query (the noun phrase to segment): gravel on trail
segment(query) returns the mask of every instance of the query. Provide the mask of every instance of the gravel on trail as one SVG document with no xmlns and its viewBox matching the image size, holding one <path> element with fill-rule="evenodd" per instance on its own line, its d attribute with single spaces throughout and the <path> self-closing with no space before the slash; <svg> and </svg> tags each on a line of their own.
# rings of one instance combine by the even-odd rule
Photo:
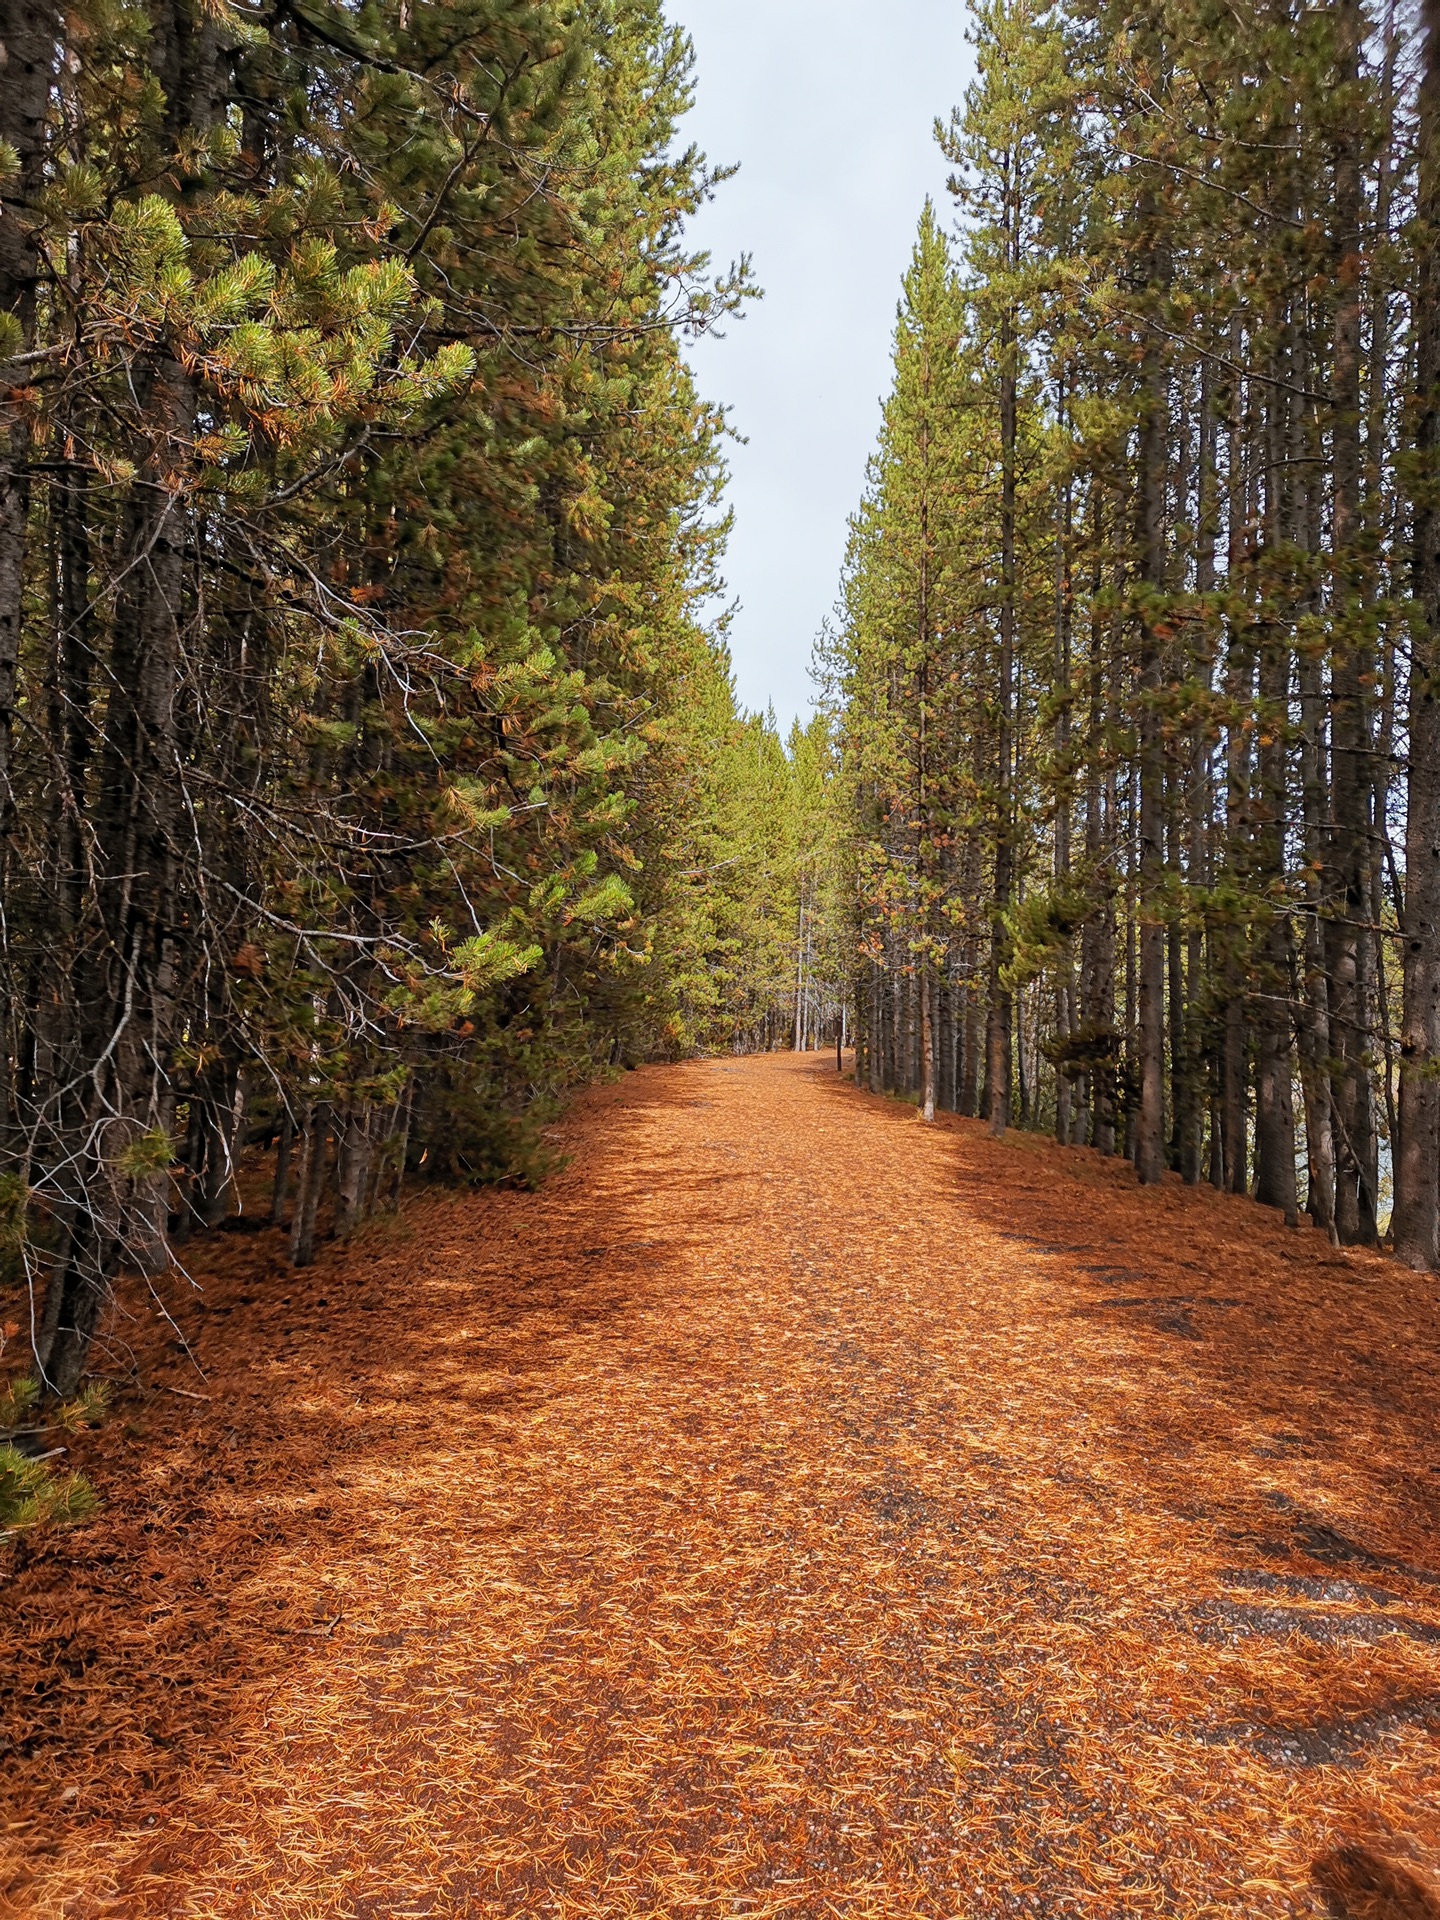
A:
<svg viewBox="0 0 1440 1920">
<path fill-rule="evenodd" d="M 1210 1190 L 1138 1190 L 1124 1164 L 947 1117 L 928 1129 L 907 1106 L 857 1092 L 822 1054 L 650 1067 L 582 1097 L 556 1138 L 570 1160 L 538 1193 L 425 1194 L 295 1274 L 275 1233 L 226 1234 L 200 1250 L 196 1291 L 170 1286 L 173 1330 L 131 1298 L 107 1365 L 127 1380 L 108 1425 L 76 1448 L 106 1505 L 86 1528 L 27 1544 L 3 1582 L 4 1906 L 14 1914 L 300 1920 L 769 1916 L 949 1920 L 997 1916 L 1335 1916 L 1381 1920 L 1440 1914 L 1440 1325 L 1436 1283 Z"/>
</svg>

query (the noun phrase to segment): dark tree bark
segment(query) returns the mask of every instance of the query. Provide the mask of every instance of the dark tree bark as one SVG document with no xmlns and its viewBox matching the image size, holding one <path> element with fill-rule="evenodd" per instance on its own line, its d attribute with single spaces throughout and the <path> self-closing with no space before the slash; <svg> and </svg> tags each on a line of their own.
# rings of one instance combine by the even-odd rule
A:
<svg viewBox="0 0 1440 1920">
<path fill-rule="evenodd" d="M 1072 859 L 1072 805 L 1069 760 L 1072 724 L 1071 705 L 1073 599 L 1070 574 L 1073 531 L 1072 485 L 1067 475 L 1057 512 L 1055 578 L 1055 682 L 1059 702 L 1055 726 L 1055 748 L 1061 772 L 1055 824 L 1054 870 L 1061 888 L 1070 882 Z M 1076 1023 L 1073 952 L 1067 945 L 1055 994 L 1055 1028 L 1062 1059 Z M 1067 1062 L 1056 1070 L 1056 1137 L 1059 1144 L 1070 1145 L 1075 1134 L 1073 1073 Z M 1062 375 L 1058 398 L 1059 423 L 1063 431 L 1066 423 L 1066 390 Z"/>
<path fill-rule="evenodd" d="M 1184 1109 L 1179 1130 L 1179 1170 L 1187 1185 L 1198 1185 L 1201 1180 L 1208 1080 L 1204 1060 L 1208 994 L 1204 927 L 1200 915 L 1193 911 L 1186 937 L 1185 979 L 1187 988 L 1182 1028 Z M 1195 541 L 1195 586 L 1202 612 L 1191 666 L 1197 681 L 1208 694 L 1213 672 L 1210 599 L 1215 589 L 1216 513 L 1215 415 L 1211 367 L 1207 361 L 1201 368 L 1198 412 Z M 1191 890 L 1208 889 L 1212 881 L 1210 853 L 1212 786 L 1208 731 L 1203 719 L 1197 718 L 1190 728 L 1185 817 Z"/>
<path fill-rule="evenodd" d="M 1436 494 L 1440 467 L 1440 0 L 1426 0 L 1424 66 L 1419 105 L 1419 238 L 1414 312 L 1417 332 L 1413 587 L 1420 614 L 1411 661 L 1399 1140 L 1395 1163 L 1394 1245 L 1397 1256 L 1415 1269 L 1432 1270 L 1440 1263 L 1440 503 Z"/>
<path fill-rule="evenodd" d="M 1361 374 L 1362 188 L 1359 127 L 1354 115 L 1341 114 L 1335 152 L 1333 236 L 1337 288 L 1332 363 L 1332 600 L 1332 799 L 1329 843 L 1327 959 L 1331 993 L 1331 1049 L 1335 1060 L 1333 1110 L 1337 1139 L 1336 1228 L 1345 1244 L 1376 1243 L 1373 1099 L 1365 1058 L 1369 1039 L 1367 923 L 1370 904 L 1371 811 L 1370 660 L 1363 619 L 1364 561 L 1360 550 L 1362 453 Z M 1363 25 L 1357 0 L 1336 0 L 1337 85 L 1353 97 L 1357 85 Z"/>
<path fill-rule="evenodd" d="M 1330 1070 L 1330 995 L 1325 953 L 1325 858 L 1330 804 L 1323 668 L 1314 646 L 1300 650 L 1297 665 L 1299 705 L 1299 770 L 1303 849 L 1306 872 L 1306 910 L 1300 952 L 1299 1064 L 1305 1113 L 1307 1172 L 1306 1210 L 1314 1226 L 1334 1237 L 1335 1159 Z M 1319 608 L 1314 581 L 1321 548 L 1319 489 L 1312 481 L 1301 492 L 1299 540 L 1311 562 L 1311 577 L 1303 610 L 1313 616 Z M 1321 458 L 1323 442 L 1313 400 L 1293 414 L 1292 453 L 1299 471 L 1312 470 Z M 1302 335 L 1300 370 L 1307 388 L 1310 384 L 1313 353 Z"/>
<path fill-rule="evenodd" d="M 0 208 L 0 312 L 12 329 L 12 350 L 23 354 L 34 345 L 38 282 L 42 264 L 37 232 L 47 146 L 47 115 L 57 56 L 58 13 L 42 0 L 0 0 L 0 139 L 13 148 L 20 165 Z M 7 823 L 13 802 L 10 786 L 10 761 L 21 632 L 31 488 L 29 472 L 31 406 L 27 373 L 13 362 L 0 361 L 0 825 Z"/>
<path fill-rule="evenodd" d="M 302 1268 L 314 1263 L 319 1206 L 324 1187 L 330 1117 L 330 1108 L 322 1102 L 307 1108 L 302 1118 L 302 1143 L 301 1162 L 291 1238 L 291 1261 L 295 1267 Z"/>
<path fill-rule="evenodd" d="M 1240 1195 L 1248 1192 L 1249 1036 L 1245 1002 L 1246 931 L 1233 917 L 1219 928 L 1221 1030 L 1220 1099 L 1224 1179 L 1227 1190 Z M 1244 616 L 1231 616 L 1225 671 L 1225 695 L 1230 710 L 1226 740 L 1225 862 L 1238 876 L 1248 876 L 1252 763 L 1250 721 L 1254 697 L 1253 641 Z M 1233 596 L 1249 560 L 1254 480 L 1246 442 L 1242 390 L 1235 381 L 1227 427 L 1227 584 Z M 1238 322 L 1231 329 L 1231 352 L 1236 364 L 1243 364 L 1244 342 Z"/>
<path fill-rule="evenodd" d="M 288 1202 L 291 1160 L 294 1140 L 294 1123 L 288 1106 L 282 1117 L 277 1142 L 270 1211 L 270 1225 L 279 1228 L 284 1224 Z"/>
<path fill-rule="evenodd" d="M 1017 344 L 1014 315 L 1007 308 L 1000 328 L 998 381 L 1001 452 L 999 654 L 997 700 L 997 809 L 986 1071 L 989 1122 L 993 1136 L 1001 1138 L 1009 1125 L 1013 1071 L 1013 1013 L 1011 991 L 1004 978 L 1009 956 L 1006 916 L 1010 910 L 1014 871 L 1013 729 L 1017 582 L 1016 510 L 1017 504 L 1018 408 Z M 1003 214 L 1003 237 L 1007 266 L 1014 266 L 1018 250 L 1018 206 L 1014 156 L 1007 154 Z"/>
<path fill-rule="evenodd" d="M 1283 578 L 1277 558 L 1259 635 L 1255 829 L 1252 854 L 1256 892 L 1259 897 L 1256 982 L 1256 1200 L 1283 1212 L 1288 1225 L 1297 1224 L 1297 1206 L 1289 996 L 1293 970 L 1285 872 L 1288 803 L 1287 730 L 1290 706 L 1290 641 L 1274 602 Z M 1286 368 L 1276 353 L 1273 380 L 1265 396 L 1263 537 L 1266 550 L 1277 556 L 1291 545 L 1286 481 Z M 1282 316 L 1271 309 L 1271 334 L 1283 338 Z"/>
<path fill-rule="evenodd" d="M 1162 641 L 1157 633 L 1155 603 L 1165 584 L 1164 536 L 1166 422 L 1162 373 L 1156 348 L 1147 352 L 1145 407 L 1140 430 L 1137 543 L 1139 548 L 1142 598 L 1139 670 L 1139 715 L 1138 1004 L 1135 1023 L 1139 1104 L 1135 1117 L 1134 1160 L 1141 1184 L 1159 1183 L 1165 1166 L 1164 1113 L 1166 931 L 1161 909 L 1165 874 L 1165 766 L 1160 706 L 1162 683 Z"/>
</svg>

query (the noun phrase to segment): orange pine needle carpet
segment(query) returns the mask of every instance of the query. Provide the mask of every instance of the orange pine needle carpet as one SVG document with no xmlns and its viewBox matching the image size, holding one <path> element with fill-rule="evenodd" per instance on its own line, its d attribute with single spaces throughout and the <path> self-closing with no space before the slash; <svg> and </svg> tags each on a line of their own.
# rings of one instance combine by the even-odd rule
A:
<svg viewBox="0 0 1440 1920">
<path fill-rule="evenodd" d="M 4 1583 L 5 1897 L 16 1914 L 267 1920 L 761 1916 L 958 1920 L 963 1916 L 1337 1916 L 1384 1920 L 1440 1913 L 1440 1328 L 1436 1284 L 1212 1192 L 1139 1192 L 1127 1167 L 960 1121 L 925 1129 L 908 1108 L 857 1093 L 814 1055 L 651 1068 L 582 1099 L 563 1133 L 571 1164 L 539 1193 L 423 1197 L 302 1275 L 284 1268 L 274 1236 L 224 1236 L 175 1310 L 196 1362 L 138 1301 L 116 1332 L 140 1383 L 78 1453 L 107 1504 L 86 1529 L 35 1543 Z"/>
</svg>

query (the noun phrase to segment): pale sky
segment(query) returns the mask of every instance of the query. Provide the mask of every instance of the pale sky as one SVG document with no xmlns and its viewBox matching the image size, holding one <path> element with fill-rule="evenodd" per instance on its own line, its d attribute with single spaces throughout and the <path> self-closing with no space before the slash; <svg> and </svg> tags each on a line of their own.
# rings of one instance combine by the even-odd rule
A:
<svg viewBox="0 0 1440 1920">
<path fill-rule="evenodd" d="M 946 163 L 932 137 L 933 122 L 960 100 L 972 67 L 961 0 L 669 0 L 669 14 L 691 33 L 697 52 L 698 103 L 681 130 L 717 162 L 740 162 L 740 170 L 696 220 L 691 235 L 723 264 L 748 250 L 766 297 L 726 327 L 724 340 L 705 339 L 688 349 L 705 397 L 725 404 L 748 445 L 729 447 L 736 524 L 725 569 L 731 596 L 742 602 L 731 636 L 739 698 L 752 709 L 773 703 L 782 726 L 809 709 L 813 690 L 808 671 L 812 640 L 835 599 L 849 516 L 858 502 L 886 388 L 896 300 L 926 193 L 934 194 L 950 224 Z"/>
</svg>

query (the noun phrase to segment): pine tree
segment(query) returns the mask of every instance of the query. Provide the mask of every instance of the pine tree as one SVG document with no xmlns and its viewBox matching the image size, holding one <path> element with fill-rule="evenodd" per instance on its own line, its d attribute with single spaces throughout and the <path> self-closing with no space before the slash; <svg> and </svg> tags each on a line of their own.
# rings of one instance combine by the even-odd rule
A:
<svg viewBox="0 0 1440 1920">
<path fill-rule="evenodd" d="M 0 471 L 0 571 L 11 583 L 0 628 L 7 1027 L 0 1153 L 19 1194 L 19 1276 L 40 1301 L 35 1359 L 47 1391 L 71 1391 L 123 1267 L 164 1268 L 177 1244 L 233 1208 L 246 1144 L 276 1145 L 273 1211 L 303 1264 L 322 1230 L 349 1231 L 413 1169 L 456 1177 L 527 1176 L 536 1119 L 576 1078 L 674 1044 L 671 962 L 704 740 L 683 719 L 699 686 L 722 732 L 737 723 L 725 668 L 698 620 L 722 537 L 716 416 L 695 395 L 675 338 L 744 297 L 687 251 L 682 228 L 714 178 L 673 136 L 690 94 L 690 49 L 650 0 L 556 8 L 544 0 L 439 0 L 258 18 L 84 7 L 63 21 L 21 10 L 5 29 L 27 87 L 6 88 L 0 278 L 9 358 Z"/>
<path fill-rule="evenodd" d="M 960 705 L 945 748 L 952 776 L 982 768 L 972 825 L 987 853 L 957 857 L 941 895 L 956 924 L 987 894 L 994 930 L 978 993 L 991 1071 L 978 1103 L 957 1074 L 952 1103 L 1055 1128 L 1060 1139 L 1125 1150 L 1147 1183 L 1169 1170 L 1252 1195 L 1295 1221 L 1300 1208 L 1341 1241 L 1376 1239 L 1387 1165 L 1395 1168 L 1395 1244 L 1413 1264 L 1432 1265 L 1437 1176 L 1433 1079 L 1430 664 L 1433 618 L 1432 63 L 1412 96 L 1403 31 L 1392 13 L 1379 31 L 1359 3 L 1318 14 L 1283 8 L 1244 21 L 1176 0 L 1137 13 L 1071 0 L 1050 13 L 1004 4 L 977 13 L 977 80 L 943 136 L 960 202 L 964 340 L 986 344 L 963 378 L 994 441 L 993 514 L 971 487 L 945 532 L 962 576 L 986 579 L 993 595 L 994 667 L 964 656 L 973 707 Z M 887 519 L 899 524 L 921 496 L 914 473 L 897 470 L 883 504 L 872 483 L 849 557 L 846 739 L 878 737 L 874 623 L 867 614 Z M 909 1085 L 877 1030 L 909 993 L 905 956 L 867 924 L 861 887 L 858 1003 L 873 1008 L 878 1045 L 862 1050 L 874 1085 Z M 857 871 L 877 837 L 863 782 L 847 775 Z M 1390 770 L 1409 753 L 1403 796 Z"/>
</svg>

